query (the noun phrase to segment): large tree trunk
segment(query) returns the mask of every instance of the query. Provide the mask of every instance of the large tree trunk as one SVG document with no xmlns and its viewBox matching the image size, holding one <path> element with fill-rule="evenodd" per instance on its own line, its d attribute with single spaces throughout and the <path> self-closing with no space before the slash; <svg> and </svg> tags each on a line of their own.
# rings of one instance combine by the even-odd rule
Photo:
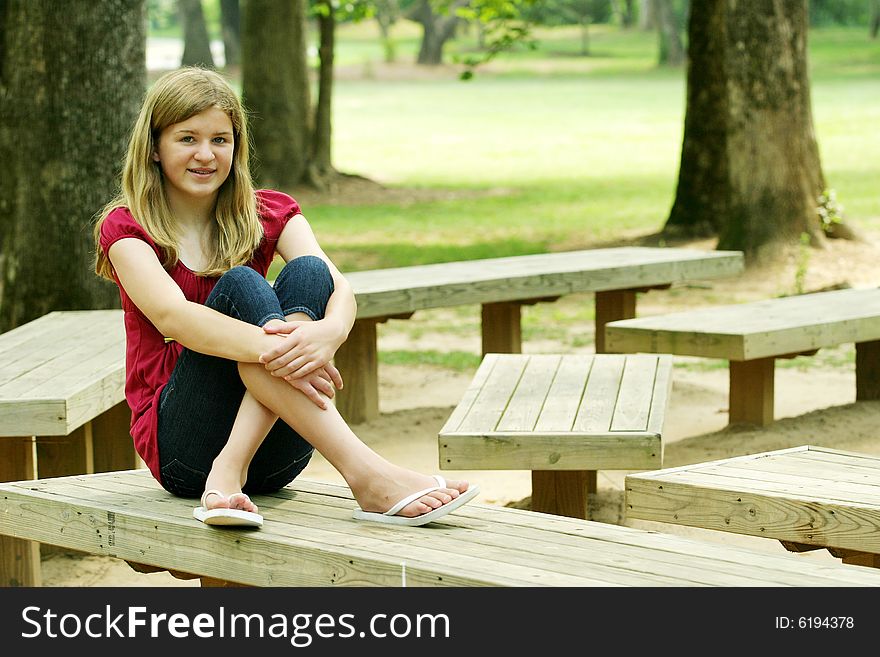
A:
<svg viewBox="0 0 880 657">
<path fill-rule="evenodd" d="M 56 310 L 118 307 L 118 292 L 113 284 L 98 278 L 93 271 L 92 218 L 115 193 L 118 171 L 146 84 L 144 2 L 134 0 L 70 0 L 60 9 L 56 0 L 3 0 L 0 39 L 3 54 L 0 72 L 0 288 L 0 332 Z"/>
<path fill-rule="evenodd" d="M 184 49 L 181 62 L 181 66 L 201 66 L 214 68 L 214 62 L 210 47 L 210 41 L 203 14 L 201 0 L 178 0 L 179 13 L 184 30 Z"/>
<path fill-rule="evenodd" d="M 237 67 L 240 63 L 240 48 L 241 30 L 240 7 L 239 0 L 220 0 L 222 35 L 224 46 L 225 69 Z"/>
<path fill-rule="evenodd" d="M 719 235 L 718 248 L 742 250 L 752 259 L 778 242 L 797 244 L 802 233 L 808 233 L 815 244 L 824 240 L 815 206 L 825 185 L 813 128 L 807 60 L 807 0 L 744 3 L 727 0 L 707 0 L 692 4 L 689 25 L 687 103 L 679 178 L 675 200 L 664 231 L 669 234 Z"/>
<path fill-rule="evenodd" d="M 306 0 L 279 2 L 275 0 L 249 0 L 243 5 L 242 26 L 242 97 L 251 114 L 251 131 L 255 160 L 255 177 L 260 185 L 285 189 L 290 189 L 305 179 L 311 154 L 312 115 L 306 51 Z"/>
</svg>

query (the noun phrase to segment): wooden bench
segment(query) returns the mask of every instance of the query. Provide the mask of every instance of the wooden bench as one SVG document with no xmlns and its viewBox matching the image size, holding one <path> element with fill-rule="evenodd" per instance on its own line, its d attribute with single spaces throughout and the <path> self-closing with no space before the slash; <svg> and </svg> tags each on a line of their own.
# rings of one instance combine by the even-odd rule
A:
<svg viewBox="0 0 880 657">
<path fill-rule="evenodd" d="M 662 467 L 662 428 L 671 390 L 672 356 L 647 355 L 545 355 L 487 354 L 465 394 L 439 433 L 440 469 L 532 470 L 532 510 L 580 518 L 589 518 L 589 497 L 596 492 L 598 469 L 639 470 Z"/>
<path fill-rule="evenodd" d="M 124 400 L 124 359 L 125 343 L 122 310 L 54 312 L 0 335 L 0 481 L 12 481 L 135 468 L 140 464 L 129 435 L 130 412 Z M 39 544 L 3 538 L 0 542 L 0 586 L 16 582 L 38 584 L 40 580 Z"/>
<path fill-rule="evenodd" d="M 811 446 L 801 446 L 656 471 L 627 475 L 625 479 L 627 517 L 777 539 L 790 551 L 825 549 L 845 563 L 880 567 L 880 457 Z"/>
<path fill-rule="evenodd" d="M 703 586 L 880 586 L 880 572 L 846 565 L 806 563 L 788 554 L 772 554 L 602 523 L 470 503 L 436 523 L 421 527 L 394 527 L 356 521 L 351 516 L 355 503 L 346 486 L 297 480 L 276 494 L 254 497 L 267 521 L 261 530 L 210 528 L 191 518 L 194 500 L 176 498 L 162 490 L 145 470 L 0 484 L 0 533 L 55 544 L 97 555 L 116 557 L 137 564 L 137 571 L 168 569 L 182 576 L 199 576 L 203 585 L 232 584 L 265 586 Z"/>
<path fill-rule="evenodd" d="M 734 276 L 743 272 L 743 254 L 737 251 L 704 251 L 682 248 L 622 247 L 497 258 L 347 273 L 358 303 L 357 319 L 347 341 L 337 353 L 335 362 L 346 382 L 345 388 L 336 395 L 336 407 L 349 422 L 356 423 L 375 418 L 379 414 L 378 386 L 377 324 L 392 318 L 408 318 L 417 310 L 473 304 L 482 304 L 482 353 L 517 353 L 521 352 L 520 307 L 542 301 L 550 301 L 572 293 L 595 293 L 596 353 L 605 352 L 603 328 L 608 321 L 635 317 L 636 293 L 654 288 L 664 288 L 678 282 Z"/>
<path fill-rule="evenodd" d="M 837 290 L 730 305 L 703 308 L 671 314 L 610 322 L 605 328 L 607 350 L 613 352 L 649 352 L 725 359 L 729 360 L 729 423 L 747 422 L 759 425 L 769 424 L 774 418 L 774 359 L 815 354 L 819 348 L 856 343 L 856 400 L 880 400 L 880 288 Z"/>
</svg>

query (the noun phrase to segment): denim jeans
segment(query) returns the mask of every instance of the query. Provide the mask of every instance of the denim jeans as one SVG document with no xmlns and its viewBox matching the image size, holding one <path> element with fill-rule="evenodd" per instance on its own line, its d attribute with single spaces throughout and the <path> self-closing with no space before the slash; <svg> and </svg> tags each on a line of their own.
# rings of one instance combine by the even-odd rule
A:
<svg viewBox="0 0 880 657">
<path fill-rule="evenodd" d="M 214 460 L 226 443 L 245 392 L 235 361 L 183 349 L 168 382 L 161 395 L 158 416 L 158 441 L 161 481 L 165 490 L 182 497 L 200 497 Z M 328 300 L 334 289 L 331 275 L 325 262 L 316 256 L 302 256 L 287 263 L 272 286 L 256 271 L 248 267 L 235 267 L 221 276 L 204 304 L 219 312 L 254 325 L 262 326 L 271 319 L 282 319 L 295 312 L 303 312 L 314 320 L 323 318 Z M 250 493 L 264 493 L 276 491 L 292 481 L 308 464 L 313 447 L 279 418 L 271 429 L 257 451 L 250 465 L 244 491 Z"/>
</svg>

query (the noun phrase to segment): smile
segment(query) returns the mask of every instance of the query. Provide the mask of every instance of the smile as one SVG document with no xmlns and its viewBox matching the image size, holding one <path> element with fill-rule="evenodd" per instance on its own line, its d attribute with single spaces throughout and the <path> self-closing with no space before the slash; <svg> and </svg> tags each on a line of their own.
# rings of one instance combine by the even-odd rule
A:
<svg viewBox="0 0 880 657">
<path fill-rule="evenodd" d="M 217 170 L 213 169 L 204 169 L 201 168 L 197 169 L 188 169 L 186 170 L 196 175 L 203 176 L 214 174 L 213 173 Z"/>
</svg>

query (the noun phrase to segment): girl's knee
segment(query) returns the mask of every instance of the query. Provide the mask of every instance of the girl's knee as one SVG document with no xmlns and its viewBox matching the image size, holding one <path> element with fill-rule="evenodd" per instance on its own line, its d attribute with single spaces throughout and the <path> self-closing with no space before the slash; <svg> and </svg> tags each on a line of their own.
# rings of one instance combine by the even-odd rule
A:
<svg viewBox="0 0 880 657">
<path fill-rule="evenodd" d="M 275 290 L 285 310 L 285 314 L 298 311 L 305 312 L 316 319 L 323 317 L 326 305 L 334 289 L 333 279 L 327 264 L 323 259 L 312 255 L 305 255 L 290 260 L 281 271 L 275 283 Z"/>
</svg>

